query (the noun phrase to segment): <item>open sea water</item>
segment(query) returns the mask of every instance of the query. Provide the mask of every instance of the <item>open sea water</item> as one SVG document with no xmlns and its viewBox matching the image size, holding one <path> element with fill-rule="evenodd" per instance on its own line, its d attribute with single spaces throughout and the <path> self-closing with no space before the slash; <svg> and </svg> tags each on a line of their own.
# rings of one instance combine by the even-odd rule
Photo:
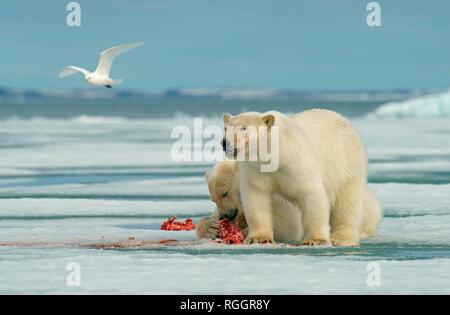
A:
<svg viewBox="0 0 450 315">
<path fill-rule="evenodd" d="M 382 102 L 364 101 L 305 102 L 290 100 L 255 100 L 249 101 L 177 99 L 156 99 L 148 101 L 95 102 L 37 102 L 14 104 L 0 103 L 0 293 L 76 294 L 97 293 L 271 294 L 356 293 L 372 294 L 389 293 L 450 293 L 450 119 L 443 117 L 427 117 L 402 118 L 371 115 Z M 222 112 L 262 111 L 274 109 L 287 113 L 293 113 L 314 107 L 326 108 L 338 111 L 351 119 L 361 133 L 369 155 L 369 182 L 379 198 L 385 213 L 379 233 L 356 248 L 311 248 L 287 246 L 226 246 L 208 242 L 188 246 L 160 246 L 114 250 L 85 248 L 76 244 L 122 240 L 132 237 L 146 240 L 177 239 L 188 241 L 196 239 L 194 232 L 175 232 L 159 231 L 160 224 L 169 216 L 200 218 L 210 214 L 214 209 L 202 174 L 213 165 L 208 162 L 174 162 L 170 154 L 172 145 L 177 140 L 171 138 L 172 127 L 179 125 L 192 126 L 194 117 L 202 117 L 204 126 L 211 124 L 221 125 Z M 71 262 L 80 265 L 81 286 L 68 286 L 67 278 L 71 272 L 67 267 Z M 380 281 L 375 283 L 369 279 L 376 271 Z"/>
</svg>

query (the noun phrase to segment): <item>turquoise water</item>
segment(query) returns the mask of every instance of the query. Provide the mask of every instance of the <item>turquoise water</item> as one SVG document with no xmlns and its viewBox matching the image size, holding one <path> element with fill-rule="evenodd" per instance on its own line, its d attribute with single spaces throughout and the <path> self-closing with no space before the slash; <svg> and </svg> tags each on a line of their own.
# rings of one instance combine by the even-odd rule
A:
<svg viewBox="0 0 450 315">
<path fill-rule="evenodd" d="M 284 112 L 294 112 L 313 107 L 313 103 L 296 104 L 291 101 L 189 101 L 173 100 L 161 103 L 156 100 L 150 103 L 116 104 L 44 104 L 0 105 L 0 252 L 0 293 L 9 293 L 258 293 L 450 293 L 450 119 L 388 119 L 366 117 L 381 103 L 377 102 L 335 102 L 315 104 L 342 112 L 350 117 L 360 131 L 366 144 L 370 160 L 369 181 L 386 213 L 379 233 L 356 248 L 308 248 L 296 246 L 225 246 L 210 242 L 197 242 L 194 233 L 158 231 L 161 222 L 171 215 L 198 219 L 214 210 L 202 175 L 213 164 L 204 162 L 174 162 L 170 156 L 172 127 L 176 125 L 192 125 L 192 119 L 200 114 L 205 117 L 204 125 L 221 123 L 220 113 L 269 109 L 271 102 Z M 181 246 L 153 246 L 131 247 L 119 250 L 90 248 L 81 245 L 127 240 L 131 236 L 143 240 L 178 239 L 182 241 Z M 81 287 L 67 286 L 67 263 L 77 262 L 81 268 Z M 378 263 L 381 271 L 381 285 L 373 287 L 367 284 L 368 266 L 372 262 Z M 188 281 L 176 281 L 187 276 Z"/>
<path fill-rule="evenodd" d="M 335 109 L 347 116 L 360 116 L 370 112 L 383 101 L 316 101 L 291 99 L 265 100 L 225 100 L 197 98 L 154 98 L 156 99 L 106 101 L 102 100 L 74 102 L 68 101 L 57 102 L 53 101 L 49 102 L 37 101 L 30 103 L 19 104 L 15 103 L 3 103 L 0 107 L 0 117 L 10 117 L 19 116 L 23 118 L 43 117 L 50 118 L 71 118 L 83 115 L 109 117 L 121 117 L 133 119 L 150 118 L 166 118 L 171 117 L 175 114 L 181 115 L 215 117 L 219 116 L 226 112 L 235 113 L 248 110 L 259 111 L 277 110 L 283 112 L 296 112 L 315 107 Z"/>
</svg>

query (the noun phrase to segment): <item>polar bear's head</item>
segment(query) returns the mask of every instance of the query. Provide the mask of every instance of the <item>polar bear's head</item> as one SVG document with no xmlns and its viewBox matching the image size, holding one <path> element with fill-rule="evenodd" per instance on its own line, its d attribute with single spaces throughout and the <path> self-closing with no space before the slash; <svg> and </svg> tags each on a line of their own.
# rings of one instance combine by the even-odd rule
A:
<svg viewBox="0 0 450 315">
<path fill-rule="evenodd" d="M 256 149 L 258 148 L 259 140 L 262 130 L 268 130 L 273 126 L 275 119 L 274 114 L 263 114 L 255 112 L 248 112 L 233 116 L 227 113 L 223 115 L 223 119 L 225 127 L 225 135 L 222 144 L 223 149 L 227 156 L 227 157 L 236 159 L 240 153 L 245 157 L 248 157 L 249 151 L 252 150 L 252 146 Z"/>
<path fill-rule="evenodd" d="M 243 161 L 248 161 L 266 164 L 267 171 L 272 171 L 278 167 L 278 161 L 279 137 L 278 126 L 275 126 L 276 112 L 259 113 L 255 112 L 247 112 L 234 116 L 228 114 L 224 114 L 223 119 L 225 127 L 225 135 L 222 141 L 222 146 L 225 153 L 228 158 Z M 271 165 L 275 163 L 275 168 Z"/>
<path fill-rule="evenodd" d="M 237 222 L 241 225 L 245 220 L 243 209 L 240 196 L 239 183 L 239 171 L 237 162 L 233 161 L 220 161 L 209 171 L 205 175 L 207 181 L 211 199 L 217 206 L 221 219 L 227 217 L 230 221 Z"/>
</svg>

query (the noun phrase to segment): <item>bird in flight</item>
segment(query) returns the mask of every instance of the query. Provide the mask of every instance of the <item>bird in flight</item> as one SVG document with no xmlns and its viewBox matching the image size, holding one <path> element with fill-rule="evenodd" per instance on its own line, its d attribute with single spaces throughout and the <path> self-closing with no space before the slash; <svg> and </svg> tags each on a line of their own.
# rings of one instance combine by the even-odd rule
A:
<svg viewBox="0 0 450 315">
<path fill-rule="evenodd" d="M 99 62 L 97 67 L 95 71 L 91 72 L 83 68 L 75 66 L 69 66 L 65 67 L 61 70 L 59 74 L 59 78 L 63 78 L 69 76 L 78 72 L 83 74 L 87 83 L 98 86 L 102 86 L 110 88 L 114 85 L 120 84 L 124 80 L 120 79 L 113 79 L 109 77 L 112 64 L 114 60 L 117 56 L 126 52 L 132 49 L 136 48 L 145 44 L 143 41 L 138 43 L 133 43 L 116 46 L 105 50 L 101 52 Z"/>
</svg>

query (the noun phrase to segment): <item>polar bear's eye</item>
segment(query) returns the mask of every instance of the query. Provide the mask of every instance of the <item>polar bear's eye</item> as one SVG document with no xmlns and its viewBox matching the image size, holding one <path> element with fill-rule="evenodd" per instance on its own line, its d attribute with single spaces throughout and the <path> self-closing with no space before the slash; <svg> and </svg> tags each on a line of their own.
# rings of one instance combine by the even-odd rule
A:
<svg viewBox="0 0 450 315">
<path fill-rule="evenodd" d="M 228 196 L 228 192 L 224 192 L 226 193 L 223 193 L 222 197 L 224 198 Z"/>
<path fill-rule="evenodd" d="M 240 131 L 245 131 L 246 129 L 246 127 L 244 126 L 242 127 L 240 127 Z"/>
</svg>

